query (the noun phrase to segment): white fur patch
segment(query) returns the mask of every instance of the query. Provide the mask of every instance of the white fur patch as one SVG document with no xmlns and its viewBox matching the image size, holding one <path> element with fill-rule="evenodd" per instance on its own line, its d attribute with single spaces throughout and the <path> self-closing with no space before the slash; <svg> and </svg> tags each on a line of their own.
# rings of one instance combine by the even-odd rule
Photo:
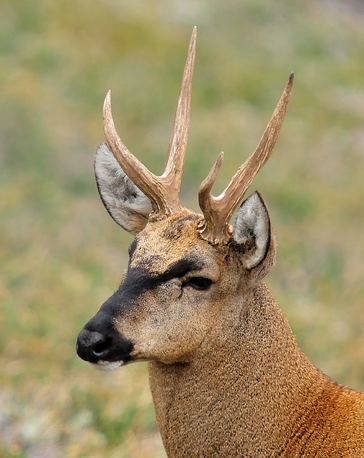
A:
<svg viewBox="0 0 364 458">
<path fill-rule="evenodd" d="M 259 264 L 264 258 L 266 254 L 269 241 L 270 226 L 269 217 L 265 206 L 257 192 L 256 192 L 243 202 L 243 203 L 237 213 L 234 226 L 233 237 L 236 242 L 240 244 L 244 244 L 250 239 L 255 238 L 255 250 L 246 261 L 246 268 L 251 269 Z"/>
<path fill-rule="evenodd" d="M 152 210 L 151 202 L 145 195 L 129 178 L 124 172 L 106 143 L 101 143 L 97 149 L 95 157 L 94 167 L 96 180 L 101 199 L 109 213 L 116 222 L 126 230 L 132 234 L 136 234 L 142 230 L 147 223 L 149 215 Z"/>
<path fill-rule="evenodd" d="M 109 362 L 100 360 L 98 363 L 90 363 L 92 366 L 98 370 L 103 371 L 112 371 L 117 369 L 123 365 L 125 363 L 122 361 Z"/>
</svg>

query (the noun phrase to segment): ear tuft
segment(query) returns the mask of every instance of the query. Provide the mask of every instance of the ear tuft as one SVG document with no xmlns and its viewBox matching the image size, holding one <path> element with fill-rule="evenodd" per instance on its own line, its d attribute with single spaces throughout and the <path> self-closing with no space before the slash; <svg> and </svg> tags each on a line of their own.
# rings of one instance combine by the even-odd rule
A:
<svg viewBox="0 0 364 458">
<path fill-rule="evenodd" d="M 244 262 L 245 267 L 250 270 L 256 267 L 265 260 L 271 243 L 271 227 L 269 215 L 266 206 L 262 197 L 257 191 L 242 203 L 237 213 L 233 233 L 233 239 L 240 245 L 245 245 L 246 251 Z"/>
<path fill-rule="evenodd" d="M 146 225 L 150 214 L 152 210 L 151 202 L 145 195 L 129 178 L 124 172 L 106 143 L 101 143 L 96 152 L 94 166 L 96 182 L 101 199 L 105 207 L 115 222 L 116 222 L 127 231 L 133 234 L 140 232 Z"/>
</svg>

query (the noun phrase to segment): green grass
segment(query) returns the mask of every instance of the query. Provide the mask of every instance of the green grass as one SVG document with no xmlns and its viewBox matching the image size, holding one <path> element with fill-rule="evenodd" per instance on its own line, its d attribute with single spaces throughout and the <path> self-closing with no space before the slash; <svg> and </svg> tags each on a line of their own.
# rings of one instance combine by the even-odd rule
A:
<svg viewBox="0 0 364 458">
<path fill-rule="evenodd" d="M 98 373 L 76 357 L 74 345 L 78 331 L 117 287 L 127 262 L 126 254 L 131 238 L 113 223 L 99 201 L 93 177 L 93 150 L 103 140 L 101 109 L 106 90 L 112 89 L 114 117 L 125 143 L 154 173 L 162 173 L 189 37 L 194 25 L 198 25 L 198 43 L 192 105 L 191 129 L 181 198 L 186 205 L 198 211 L 197 190 L 220 151 L 225 150 L 225 161 L 215 187 L 215 194 L 224 187 L 239 165 L 253 151 L 292 70 L 296 75 L 293 95 L 276 152 L 251 188 L 262 190 L 270 209 L 278 241 L 278 265 L 267 281 L 288 317 L 300 345 L 317 366 L 342 383 L 364 390 L 364 238 L 362 229 L 364 222 L 364 109 L 364 13 L 359 3 L 279 1 L 200 0 L 195 2 L 81 0 L 58 2 L 50 0 L 4 0 L 0 6 L 0 359 L 0 455 L 9 458 L 164 457 L 154 417 L 145 364 L 134 365 L 112 373 Z"/>
</svg>

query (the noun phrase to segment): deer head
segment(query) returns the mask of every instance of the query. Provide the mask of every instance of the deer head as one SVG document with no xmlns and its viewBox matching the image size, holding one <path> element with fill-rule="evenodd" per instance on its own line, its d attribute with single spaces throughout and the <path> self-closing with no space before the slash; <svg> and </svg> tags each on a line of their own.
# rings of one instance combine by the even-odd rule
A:
<svg viewBox="0 0 364 458">
<path fill-rule="evenodd" d="M 100 196 L 108 212 L 116 222 L 135 237 L 129 249 L 129 264 L 119 288 L 102 306 L 99 311 L 85 326 L 78 337 L 77 350 L 80 357 L 101 369 L 110 370 L 133 361 L 144 360 L 173 364 L 189 361 L 213 327 L 226 304 L 236 295 L 248 290 L 267 274 L 275 262 L 275 243 L 268 211 L 261 195 L 257 191 L 246 199 L 237 211 L 234 227 L 229 224 L 230 220 L 255 176 L 271 155 L 281 129 L 293 83 L 293 73 L 255 151 L 240 168 L 219 197 L 213 197 L 210 193 L 223 159 L 221 154 L 199 190 L 199 202 L 203 215 L 196 214 L 182 207 L 178 201 L 189 127 L 191 88 L 195 56 L 196 28 L 191 38 L 164 174 L 158 177 L 152 173 L 131 154 L 116 132 L 111 112 L 110 92 L 105 99 L 103 115 L 106 141 L 98 147 L 95 159 L 95 175 Z"/>
</svg>

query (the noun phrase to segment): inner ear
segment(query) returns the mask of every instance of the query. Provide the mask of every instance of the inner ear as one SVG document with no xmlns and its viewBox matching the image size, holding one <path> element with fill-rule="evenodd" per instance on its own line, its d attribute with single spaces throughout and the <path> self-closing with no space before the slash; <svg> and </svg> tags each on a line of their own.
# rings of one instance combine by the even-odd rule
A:
<svg viewBox="0 0 364 458">
<path fill-rule="evenodd" d="M 266 258 L 270 243 L 270 235 L 271 231 L 269 214 L 263 199 L 259 192 L 255 192 L 242 203 L 237 213 L 234 226 L 233 235 L 233 239 L 240 245 L 244 245 L 246 250 L 244 264 L 247 269 L 252 269 L 260 264 Z"/>
<path fill-rule="evenodd" d="M 101 143 L 97 149 L 94 164 L 95 176 L 100 196 L 105 207 L 115 222 L 132 234 L 136 234 L 144 228 L 148 221 L 149 215 L 152 210 L 151 202 L 145 195 L 128 177 L 120 166 L 106 143 Z"/>
</svg>

